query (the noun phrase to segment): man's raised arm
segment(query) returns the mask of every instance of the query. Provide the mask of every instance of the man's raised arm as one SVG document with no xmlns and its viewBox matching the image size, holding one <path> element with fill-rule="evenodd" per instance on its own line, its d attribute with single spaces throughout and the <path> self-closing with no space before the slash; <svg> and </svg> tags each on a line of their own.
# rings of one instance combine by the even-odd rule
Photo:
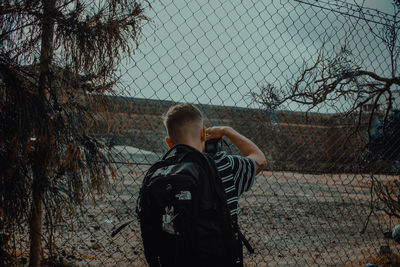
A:
<svg viewBox="0 0 400 267">
<path fill-rule="evenodd" d="M 251 140 L 244 136 L 239 133 L 231 127 L 225 126 L 214 126 L 216 127 L 207 128 L 206 132 L 207 134 L 207 139 L 221 138 L 221 137 L 225 136 L 230 139 L 232 143 L 236 146 L 243 155 L 244 156 L 252 159 L 256 162 L 257 166 L 256 174 L 258 174 L 262 169 L 266 167 L 267 163 L 266 158 L 263 152 L 259 149 L 257 145 L 252 142 Z"/>
</svg>

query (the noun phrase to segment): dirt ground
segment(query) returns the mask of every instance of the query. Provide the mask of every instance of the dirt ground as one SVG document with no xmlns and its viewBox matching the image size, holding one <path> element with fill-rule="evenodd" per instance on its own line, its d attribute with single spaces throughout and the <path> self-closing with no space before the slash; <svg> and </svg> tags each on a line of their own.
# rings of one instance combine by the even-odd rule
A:
<svg viewBox="0 0 400 267">
<path fill-rule="evenodd" d="M 371 216 L 363 234 L 362 231 L 370 213 L 370 193 L 368 176 L 343 174 L 324 174 L 320 175 L 278 172 L 263 172 L 257 179 L 251 190 L 243 195 L 240 201 L 240 224 L 243 232 L 255 249 L 255 254 L 249 255 L 245 250 L 245 266 L 356 266 L 378 251 L 381 246 L 387 245 L 397 254 L 400 244 L 383 236 L 383 231 L 392 228 L 397 222 L 380 213 Z M 147 166 L 133 166 L 121 165 L 118 170 L 125 175 L 125 181 L 111 188 L 103 200 L 98 200 L 95 207 L 89 201 L 83 213 L 74 217 L 70 224 L 58 226 L 57 246 L 58 258 L 65 264 L 72 266 L 146 266 L 140 238 L 140 233 L 135 213 L 136 201 L 143 173 Z M 134 220 L 115 237 L 111 237 L 111 232 L 129 220 Z M 399 177 L 390 177 L 382 176 L 381 179 L 391 180 Z"/>
<path fill-rule="evenodd" d="M 258 176 L 252 190 L 244 194 L 240 202 L 240 222 L 242 230 L 256 251 L 252 256 L 245 251 L 245 266 L 351 266 L 376 253 L 382 245 L 389 245 L 393 251 L 398 251 L 398 245 L 395 241 L 384 238 L 383 231 L 391 228 L 396 223 L 382 214 L 372 215 L 369 219 L 365 232 L 361 233 L 369 215 L 370 209 L 369 201 L 370 195 L 368 176 L 339 174 L 326 174 L 322 175 L 274 172 L 265 172 Z M 96 207 L 89 205 L 84 213 L 70 225 L 63 226 L 63 238 L 60 237 L 59 250 L 65 262 L 75 265 L 90 266 L 145 266 L 143 250 L 141 245 L 139 228 L 135 216 L 136 199 L 141 180 L 143 169 L 138 168 L 134 173 L 132 167 L 121 166 L 120 171 L 127 173 L 124 183 L 113 188 L 103 201 L 98 201 Z M 114 237 L 111 237 L 111 232 L 128 220 L 135 220 Z M 383 175 L 382 179 L 394 179 Z"/>
</svg>

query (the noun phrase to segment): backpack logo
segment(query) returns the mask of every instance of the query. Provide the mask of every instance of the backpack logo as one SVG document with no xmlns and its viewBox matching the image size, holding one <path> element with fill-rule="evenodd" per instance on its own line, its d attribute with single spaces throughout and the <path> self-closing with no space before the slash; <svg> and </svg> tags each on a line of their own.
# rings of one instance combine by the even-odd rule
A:
<svg viewBox="0 0 400 267">
<path fill-rule="evenodd" d="M 191 194 L 191 192 L 189 191 L 180 191 L 180 193 L 175 195 L 175 197 L 179 200 L 190 200 L 192 199 Z"/>
<path fill-rule="evenodd" d="M 179 214 L 174 215 L 174 208 L 172 205 L 170 209 L 167 205 L 165 208 L 165 214 L 162 215 L 162 230 L 172 235 L 179 235 L 179 232 L 176 232 L 174 226 L 173 221 L 178 215 Z"/>
</svg>

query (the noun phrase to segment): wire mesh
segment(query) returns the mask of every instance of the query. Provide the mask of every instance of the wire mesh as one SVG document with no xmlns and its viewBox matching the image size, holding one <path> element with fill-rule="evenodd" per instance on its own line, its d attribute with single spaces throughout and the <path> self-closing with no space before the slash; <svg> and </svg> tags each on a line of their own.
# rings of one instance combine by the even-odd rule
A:
<svg viewBox="0 0 400 267">
<path fill-rule="evenodd" d="M 71 215 L 71 224 L 57 226 L 55 237 L 56 250 L 63 262 L 89 266 L 146 266 L 138 223 L 135 213 L 136 201 L 142 178 L 149 165 L 159 159 L 167 149 L 161 115 L 175 102 L 189 102 L 197 104 L 206 117 L 206 125 L 229 125 L 254 141 L 267 154 L 268 166 L 257 178 L 251 190 L 243 195 L 239 203 L 239 218 L 242 231 L 257 251 L 251 256 L 245 251 L 244 266 L 360 266 L 366 255 L 372 255 L 383 245 L 395 246 L 395 242 L 384 238 L 383 231 L 391 228 L 397 220 L 380 212 L 371 213 L 371 175 L 383 180 L 398 179 L 398 172 L 392 175 L 361 174 L 357 172 L 360 139 L 346 140 L 351 132 L 352 120 L 336 116 L 347 106 L 346 101 L 329 103 L 306 115 L 306 107 L 290 102 L 276 110 L 269 110 L 252 99 L 251 94 L 267 83 L 271 83 L 278 87 L 284 87 L 288 80 L 298 76 L 305 65 L 323 53 L 328 55 L 340 50 L 344 42 L 354 55 L 354 61 L 361 67 L 382 75 L 388 75 L 390 63 L 387 50 L 370 29 L 390 23 L 390 15 L 343 1 L 296 1 L 282 0 L 260 1 L 165 1 L 153 3 L 147 15 L 152 19 L 143 27 L 142 39 L 132 61 L 123 62 L 120 72 L 121 80 L 117 86 L 118 96 L 108 96 L 119 111 L 112 114 L 111 120 L 119 122 L 119 134 L 100 128 L 95 133 L 112 144 L 119 183 L 111 184 L 103 198 L 96 200 L 96 206 L 88 198 L 82 211 Z M 28 244 L 17 240 L 21 247 L 15 246 L 22 256 Z M 112 237 L 112 231 L 128 221 L 128 226 Z M 100 114 L 100 120 L 110 120 Z M 238 153 L 231 144 L 232 153 Z"/>
</svg>

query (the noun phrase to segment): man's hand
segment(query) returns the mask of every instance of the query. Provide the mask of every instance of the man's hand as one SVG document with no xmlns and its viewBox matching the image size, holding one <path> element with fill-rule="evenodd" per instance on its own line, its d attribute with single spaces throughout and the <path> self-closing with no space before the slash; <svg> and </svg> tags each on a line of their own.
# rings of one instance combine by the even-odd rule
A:
<svg viewBox="0 0 400 267">
<path fill-rule="evenodd" d="M 223 133 L 227 130 L 225 129 L 230 127 L 222 126 L 215 126 L 206 129 L 206 140 L 214 139 L 218 139 L 223 137 L 225 134 Z"/>
</svg>

